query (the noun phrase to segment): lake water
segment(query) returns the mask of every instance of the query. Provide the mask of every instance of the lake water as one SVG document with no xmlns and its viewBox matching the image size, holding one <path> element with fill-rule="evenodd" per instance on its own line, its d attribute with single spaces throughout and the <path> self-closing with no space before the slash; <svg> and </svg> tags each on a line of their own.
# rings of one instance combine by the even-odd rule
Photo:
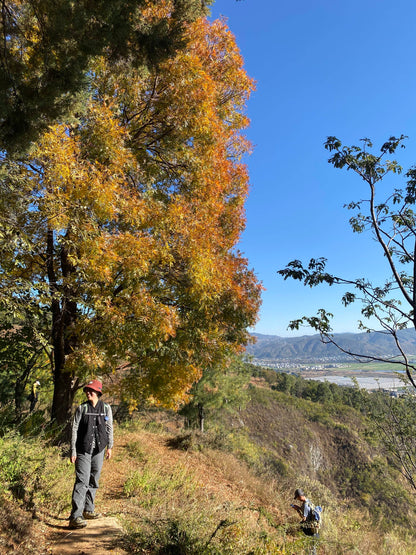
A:
<svg viewBox="0 0 416 555">
<path fill-rule="evenodd" d="M 383 377 L 378 378 L 370 377 L 365 377 L 355 376 L 356 379 L 360 388 L 371 390 L 380 388 L 383 389 L 393 390 L 402 388 L 404 384 L 398 377 L 391 378 Z M 326 376 L 316 377 L 311 379 L 319 381 L 327 381 L 338 385 L 353 386 L 355 385 L 350 376 L 334 376 L 328 375 Z"/>
</svg>

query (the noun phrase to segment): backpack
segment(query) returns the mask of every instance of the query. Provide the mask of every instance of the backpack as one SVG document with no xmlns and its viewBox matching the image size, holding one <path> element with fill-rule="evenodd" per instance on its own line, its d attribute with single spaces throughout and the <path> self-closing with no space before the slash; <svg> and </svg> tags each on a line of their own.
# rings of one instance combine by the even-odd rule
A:
<svg viewBox="0 0 416 555">
<path fill-rule="evenodd" d="M 97 413 L 97 415 L 105 416 L 105 420 L 108 420 L 109 408 L 110 408 L 108 404 L 104 403 L 103 402 L 104 408 L 104 414 L 101 414 Z M 83 402 L 85 403 L 82 403 L 83 408 L 82 410 L 83 414 L 86 414 L 88 410 L 88 402 Z"/>
<path fill-rule="evenodd" d="M 322 515 L 323 509 L 320 505 L 316 506 L 312 504 L 309 500 L 306 500 L 307 505 L 309 508 L 309 514 L 307 520 L 307 526 L 314 529 L 314 531 L 318 531 L 322 523 Z"/>
</svg>

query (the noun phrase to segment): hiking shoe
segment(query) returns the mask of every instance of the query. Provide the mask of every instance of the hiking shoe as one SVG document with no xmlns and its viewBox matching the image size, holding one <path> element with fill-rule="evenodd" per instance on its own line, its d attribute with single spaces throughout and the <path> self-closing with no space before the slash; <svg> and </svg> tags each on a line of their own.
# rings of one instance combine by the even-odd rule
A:
<svg viewBox="0 0 416 555">
<path fill-rule="evenodd" d="M 76 529 L 83 528 L 87 526 L 87 523 L 82 517 L 78 517 L 74 519 L 70 519 L 69 524 L 69 528 Z"/>
<path fill-rule="evenodd" d="M 84 519 L 97 519 L 102 517 L 102 514 L 94 511 L 84 511 L 83 514 Z"/>
</svg>

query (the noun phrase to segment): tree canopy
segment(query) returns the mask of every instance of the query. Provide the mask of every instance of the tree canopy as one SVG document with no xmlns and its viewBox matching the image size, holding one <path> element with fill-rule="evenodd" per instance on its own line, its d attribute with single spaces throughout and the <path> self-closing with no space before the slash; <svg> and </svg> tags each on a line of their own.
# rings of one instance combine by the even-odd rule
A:
<svg viewBox="0 0 416 555">
<path fill-rule="evenodd" d="M 85 109 L 74 118 L 50 126 L 24 157 L 3 156 L 1 206 L 9 216 L 1 221 L 1 264 L 0 299 L 5 307 L 20 312 L 27 296 L 50 314 L 49 324 L 40 331 L 53 345 L 54 398 L 52 415 L 59 422 L 67 421 L 74 393 L 92 371 L 98 376 L 113 373 L 121 364 L 124 369 L 118 384 L 131 405 L 144 398 L 174 406 L 185 400 L 187 391 L 205 369 L 250 341 L 247 329 L 256 321 L 261 287 L 236 246 L 244 226 L 244 203 L 248 189 L 248 174 L 242 158 L 251 149 L 242 132 L 248 122 L 243 111 L 254 82 L 247 76 L 234 38 L 224 22 L 199 19 L 188 25 L 184 39 L 187 46 L 152 69 L 144 69 L 126 58 L 97 56 L 89 67 L 89 98 Z"/>
<path fill-rule="evenodd" d="M 109 1 L 97 0 L 93 2 L 82 0 L 3 0 L 1 4 L 0 33 L 2 44 L 0 51 L 0 149 L 21 151 L 49 125 L 59 119 L 67 119 L 88 87 L 91 59 L 104 54 L 113 61 L 129 60 L 137 67 L 152 67 L 174 54 L 176 50 L 184 45 L 184 32 L 186 25 L 206 13 L 206 7 L 210 2 L 198 0 L 115 0 Z"/>
</svg>

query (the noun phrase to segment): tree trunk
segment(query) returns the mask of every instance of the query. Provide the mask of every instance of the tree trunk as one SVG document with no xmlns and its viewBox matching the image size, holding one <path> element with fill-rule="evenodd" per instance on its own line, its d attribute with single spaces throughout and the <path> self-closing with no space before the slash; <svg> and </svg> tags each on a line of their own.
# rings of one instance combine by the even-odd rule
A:
<svg viewBox="0 0 416 555">
<path fill-rule="evenodd" d="M 58 370 L 55 365 L 54 384 L 54 390 L 52 406 L 51 418 L 58 426 L 62 427 L 62 439 L 68 440 L 70 432 L 73 400 L 75 391 L 73 387 L 73 379 L 69 372 L 65 372 L 63 368 L 59 369 Z"/>
<path fill-rule="evenodd" d="M 18 376 L 15 383 L 14 393 L 15 407 L 15 414 L 16 422 L 20 422 L 22 415 L 23 408 L 22 403 L 24 396 L 24 392 L 27 378 L 25 374 L 21 375 L 23 376 Z"/>
<path fill-rule="evenodd" d="M 198 406 L 198 413 L 199 425 L 199 429 L 201 433 L 204 433 L 204 429 L 205 411 L 203 405 L 199 403 Z"/>
<path fill-rule="evenodd" d="M 65 370 L 65 357 L 72 352 L 77 341 L 71 330 L 77 315 L 77 307 L 69 288 L 61 289 L 57 283 L 54 262 L 55 247 L 53 237 L 53 233 L 51 229 L 48 234 L 48 277 L 52 295 L 52 301 L 51 305 L 52 319 L 53 362 L 54 388 L 51 416 L 52 421 L 62 428 L 62 438 L 68 440 L 70 435 L 72 405 L 76 387 L 73 374 Z M 68 253 L 62 245 L 59 258 L 63 277 L 67 277 L 73 269 L 68 260 Z"/>
<path fill-rule="evenodd" d="M 66 371 L 65 366 L 65 357 L 72 352 L 75 344 L 75 339 L 70 330 L 76 315 L 76 304 L 73 302 L 64 302 L 62 310 L 56 301 L 53 301 L 52 333 L 54 349 L 54 390 L 51 415 L 51 418 L 57 425 L 62 427 L 62 436 L 65 440 L 69 439 L 73 400 L 78 382 L 71 372 Z"/>
</svg>

